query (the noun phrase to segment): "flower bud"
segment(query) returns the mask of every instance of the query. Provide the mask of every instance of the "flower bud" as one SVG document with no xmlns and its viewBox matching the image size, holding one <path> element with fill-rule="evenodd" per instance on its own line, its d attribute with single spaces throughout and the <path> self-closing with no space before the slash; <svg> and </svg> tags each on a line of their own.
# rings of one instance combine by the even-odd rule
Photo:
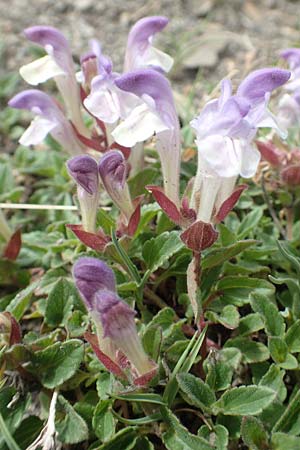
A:
<svg viewBox="0 0 300 450">
<path fill-rule="evenodd" d="M 67 162 L 67 166 L 69 173 L 77 184 L 77 189 L 82 217 L 82 223 L 84 231 L 95 232 L 96 222 L 96 218 L 99 196 L 99 186 L 98 167 L 96 161 L 90 156 L 85 155 L 83 156 L 78 156 L 73 158 Z"/>
<path fill-rule="evenodd" d="M 152 378 L 156 370 L 156 364 L 149 359 L 142 346 L 141 340 L 138 336 L 134 319 L 136 312 L 117 296 L 114 275 L 112 271 L 105 263 L 94 258 L 80 258 L 75 264 L 73 270 L 73 275 L 76 286 L 82 297 L 87 307 L 96 327 L 98 340 L 98 347 L 95 341 L 95 337 L 88 335 L 87 338 L 101 361 L 105 364 L 108 369 L 120 376 L 126 357 L 132 368 L 134 380 L 139 384 L 144 384 Z"/>
<path fill-rule="evenodd" d="M 93 305 L 93 298 L 97 291 L 102 290 L 106 290 L 114 292 L 116 290 L 115 277 L 113 271 L 102 261 L 95 258 L 83 257 L 77 260 L 73 268 L 73 277 L 74 277 L 76 286 L 82 297 L 88 309 L 91 309 Z"/>
<path fill-rule="evenodd" d="M 282 181 L 288 185 L 288 186 L 293 187 L 300 185 L 300 164 L 294 164 L 296 165 L 291 165 L 285 168 L 281 171 L 281 175 Z"/>
<path fill-rule="evenodd" d="M 103 338 L 108 338 L 113 342 L 114 346 L 124 354 L 136 370 L 139 376 L 142 376 L 153 370 L 154 364 L 146 354 L 142 346 L 141 341 L 137 333 L 136 327 L 134 319 L 135 311 L 119 298 L 116 293 L 109 291 L 98 291 L 94 297 L 94 309 L 100 318 L 103 330 Z"/>
<path fill-rule="evenodd" d="M 126 183 L 127 169 L 126 162 L 123 154 L 119 151 L 115 150 L 111 150 L 102 157 L 99 162 L 99 171 L 102 182 L 107 192 L 115 204 L 123 213 L 128 221 L 133 213 L 134 209 L 131 198 L 127 182 Z"/>
</svg>

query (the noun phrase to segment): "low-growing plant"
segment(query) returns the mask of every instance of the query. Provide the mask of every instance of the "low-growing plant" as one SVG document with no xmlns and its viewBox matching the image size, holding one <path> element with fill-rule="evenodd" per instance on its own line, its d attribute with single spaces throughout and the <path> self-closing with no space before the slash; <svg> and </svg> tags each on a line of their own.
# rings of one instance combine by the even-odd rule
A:
<svg viewBox="0 0 300 450">
<path fill-rule="evenodd" d="M 140 19 L 129 32 L 122 75 L 114 72 L 111 59 L 103 54 L 99 43 L 92 39 L 89 51 L 81 57 L 79 69 L 74 63 L 69 43 L 59 30 L 46 26 L 34 26 L 24 31 L 27 38 L 47 53 L 20 69 L 20 75 L 32 86 L 54 79 L 59 95 L 55 97 L 35 88 L 17 93 L 3 112 L 7 125 L 3 133 L 20 144 L 12 156 L 0 158 L 0 208 L 14 208 L 8 217 L 0 210 L 0 233 L 1 237 L 0 282 L 4 292 L 0 304 L 0 450 L 42 449 L 137 450 L 141 449 L 198 450 L 254 449 L 293 450 L 300 448 L 299 354 L 300 350 L 300 290 L 299 223 L 300 161 L 298 145 L 300 49 L 288 49 L 281 53 L 291 70 L 275 67 L 253 70 L 233 92 L 231 80 L 221 81 L 219 98 L 212 98 L 189 124 L 196 136 L 195 145 L 183 139 L 171 86 L 166 76 L 172 66 L 172 58 L 153 46 L 153 37 L 167 26 L 168 19 L 158 16 Z M 14 110 L 27 110 L 35 117 L 24 132 L 27 117 Z M 278 117 L 267 108 L 274 90 L 277 94 L 273 104 Z M 288 92 L 281 96 L 278 92 L 281 87 Z"/>
</svg>

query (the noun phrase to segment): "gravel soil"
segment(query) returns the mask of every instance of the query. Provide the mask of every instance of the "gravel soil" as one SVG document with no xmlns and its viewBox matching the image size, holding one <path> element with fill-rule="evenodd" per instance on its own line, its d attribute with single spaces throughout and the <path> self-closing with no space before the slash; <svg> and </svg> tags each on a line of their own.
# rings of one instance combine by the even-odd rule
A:
<svg viewBox="0 0 300 450">
<path fill-rule="evenodd" d="M 22 29 L 37 24 L 47 24 L 60 28 L 71 41 L 74 55 L 78 55 L 87 49 L 89 38 L 96 37 L 101 41 L 105 52 L 111 56 L 116 70 L 121 70 L 127 33 L 133 23 L 142 17 L 148 15 L 166 15 L 171 19 L 167 29 L 160 38 L 160 46 L 168 50 L 175 57 L 177 65 L 172 75 L 176 82 L 189 83 L 195 74 L 195 70 L 201 68 L 205 77 L 210 77 L 211 81 L 217 81 L 233 70 L 246 71 L 254 67 L 270 65 L 276 63 L 278 51 L 283 48 L 299 44 L 300 36 L 300 2 L 283 0 L 154 0 L 149 1 L 137 0 L 51 0 L 0 0 L 0 40 L 4 45 L 0 71 L 16 71 L 19 66 L 32 59 L 25 39 L 22 35 Z"/>
</svg>

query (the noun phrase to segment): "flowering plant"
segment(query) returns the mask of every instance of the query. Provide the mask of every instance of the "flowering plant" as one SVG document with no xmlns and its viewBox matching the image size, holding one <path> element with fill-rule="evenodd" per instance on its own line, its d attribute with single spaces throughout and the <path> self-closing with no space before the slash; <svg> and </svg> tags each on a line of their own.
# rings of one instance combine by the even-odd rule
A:
<svg viewBox="0 0 300 450">
<path fill-rule="evenodd" d="M 75 64 L 69 43 L 59 30 L 48 26 L 35 26 L 25 30 L 25 37 L 45 51 L 45 55 L 21 68 L 20 75 L 34 87 L 18 93 L 9 100 L 9 114 L 16 114 L 13 141 L 18 133 L 19 145 L 14 155 L 0 160 L 2 208 L 27 208 L 26 214 L 0 212 L 0 284 L 4 291 L 0 306 L 0 450 L 82 448 L 105 450 L 197 449 L 218 450 L 247 448 L 281 450 L 299 448 L 299 410 L 300 400 L 297 377 L 300 351 L 299 214 L 300 157 L 297 137 L 299 49 L 288 49 L 282 53 L 290 68 L 272 67 L 252 70 L 243 80 L 224 78 L 195 116 L 187 119 L 177 113 L 183 109 L 172 89 L 172 57 L 153 46 L 156 35 L 167 30 L 168 18 L 158 16 L 142 18 L 129 30 L 122 73 L 115 72 L 112 57 L 105 55 L 99 41 L 91 39 L 88 50 Z M 59 95 L 45 93 L 39 86 L 53 78 Z M 27 129 L 24 125 L 27 119 L 24 110 L 35 116 Z"/>
</svg>

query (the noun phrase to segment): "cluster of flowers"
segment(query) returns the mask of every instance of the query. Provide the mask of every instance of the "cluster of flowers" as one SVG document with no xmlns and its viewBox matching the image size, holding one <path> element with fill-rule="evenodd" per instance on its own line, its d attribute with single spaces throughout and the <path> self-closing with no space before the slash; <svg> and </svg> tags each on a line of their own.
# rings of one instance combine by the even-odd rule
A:
<svg viewBox="0 0 300 450">
<path fill-rule="evenodd" d="M 101 184 L 121 212 L 118 234 L 133 235 L 139 222 L 141 197 L 132 200 L 126 179 L 143 168 L 143 143 L 154 136 L 162 170 L 163 186 L 146 186 L 160 206 L 173 222 L 182 229 L 181 239 L 196 255 L 214 243 L 218 235 L 214 225 L 223 220 L 239 198 L 244 186 L 235 187 L 238 176 L 251 177 L 256 173 L 261 155 L 253 142 L 260 127 L 269 127 L 279 130 L 276 120 L 267 108 L 271 92 L 290 79 L 290 71 L 278 68 L 268 68 L 254 71 L 243 80 L 234 94 L 229 79 L 222 80 L 220 97 L 208 102 L 200 114 L 190 124 L 195 131 L 198 150 L 198 169 L 190 192 L 181 199 L 179 189 L 181 154 L 180 127 L 171 87 L 166 75 L 172 66 L 172 58 L 151 45 L 155 34 L 163 30 L 169 21 L 165 17 L 155 16 L 139 20 L 132 28 L 128 36 L 123 74 L 114 73 L 111 59 L 103 54 L 96 39 L 90 42 L 90 51 L 81 58 L 81 70 L 76 74 L 69 43 L 59 31 L 51 27 L 37 26 L 24 30 L 28 39 L 44 48 L 47 55 L 22 67 L 20 73 L 29 84 L 37 85 L 53 77 L 64 102 L 64 108 L 48 95 L 36 89 L 23 91 L 9 101 L 10 107 L 30 110 L 36 117 L 20 139 L 22 145 L 37 145 L 50 133 L 72 157 L 67 163 L 68 170 L 76 183 L 82 218 L 82 225 L 69 225 L 78 237 L 87 245 L 97 250 L 103 250 L 110 238 L 100 229 L 96 230 L 96 215 L 99 202 L 99 189 Z M 134 313 L 116 294 L 112 271 L 100 261 L 92 258 L 78 260 L 74 268 L 76 284 L 96 325 L 98 344 L 89 336 L 89 341 L 102 361 L 120 375 L 124 362 L 133 366 L 136 380 L 147 378 L 146 374 L 153 373 L 154 364 L 145 355 L 137 336 L 133 319 Z M 193 286 L 193 264 L 188 271 L 188 285 Z M 94 126 L 87 128 L 84 115 L 89 116 Z M 112 317 L 117 325 L 113 330 L 110 325 Z M 192 297 L 195 293 L 190 288 L 189 292 Z"/>
</svg>

